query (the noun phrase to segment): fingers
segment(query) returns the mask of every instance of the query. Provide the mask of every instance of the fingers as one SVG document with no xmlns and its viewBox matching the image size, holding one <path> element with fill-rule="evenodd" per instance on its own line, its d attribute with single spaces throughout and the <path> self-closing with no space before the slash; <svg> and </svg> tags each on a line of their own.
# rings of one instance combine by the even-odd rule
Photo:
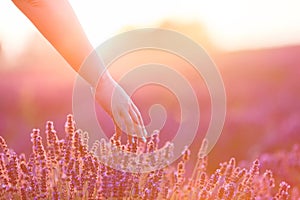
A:
<svg viewBox="0 0 300 200">
<path fill-rule="evenodd" d="M 128 95 L 119 87 L 117 87 L 113 96 L 112 99 L 108 99 L 109 104 L 103 104 L 102 100 L 101 102 L 103 107 L 106 107 L 106 109 L 111 116 L 115 123 L 116 127 L 116 132 L 119 136 L 121 131 L 125 132 L 129 135 L 138 137 L 138 138 L 144 142 L 146 142 L 146 138 L 147 134 L 141 115 L 138 109 Z"/>
<path fill-rule="evenodd" d="M 146 138 L 148 135 L 144 125 L 144 123 L 139 110 L 138 109 L 135 104 L 132 103 L 131 106 L 130 113 L 135 117 L 132 119 L 135 119 L 136 123 L 141 127 L 142 131 L 142 135 Z"/>
<path fill-rule="evenodd" d="M 144 123 L 140 113 L 136 106 L 132 103 L 130 106 L 130 112 L 129 112 L 133 119 L 134 119 L 136 128 L 137 128 L 141 136 L 142 134 L 143 138 L 143 139 L 145 142 L 148 135 L 144 125 Z"/>
<path fill-rule="evenodd" d="M 127 130 L 127 134 L 129 134 L 135 136 L 139 138 L 144 142 L 146 142 L 146 138 L 144 136 L 143 131 L 141 125 L 135 122 L 132 118 L 129 112 L 126 112 L 124 117 L 125 125 Z"/>
<path fill-rule="evenodd" d="M 135 135 L 134 123 L 131 117 L 128 112 L 126 112 L 122 114 L 123 119 L 125 124 L 127 134 L 134 135 Z"/>
<path fill-rule="evenodd" d="M 130 107 L 127 109 L 120 109 L 122 110 L 118 112 L 114 112 L 113 117 L 116 124 L 116 132 L 119 136 L 121 130 L 132 136 L 135 136 L 139 138 L 144 142 L 146 142 L 144 126 L 143 127 L 143 122 L 140 121 L 138 114 L 136 114 Z"/>
<path fill-rule="evenodd" d="M 135 127 L 135 131 L 141 135 L 141 136 L 146 137 L 145 133 L 144 132 L 144 125 L 142 120 L 139 119 L 141 119 L 140 114 L 140 113 L 133 112 L 135 111 L 131 108 L 129 108 L 129 113 L 133 121 Z"/>
</svg>

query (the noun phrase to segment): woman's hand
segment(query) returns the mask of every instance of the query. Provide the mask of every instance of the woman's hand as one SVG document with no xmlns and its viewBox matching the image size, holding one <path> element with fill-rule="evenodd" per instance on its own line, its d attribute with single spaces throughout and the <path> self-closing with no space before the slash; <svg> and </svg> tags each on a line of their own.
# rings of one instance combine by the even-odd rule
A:
<svg viewBox="0 0 300 200">
<path fill-rule="evenodd" d="M 24 13 L 51 44 L 59 52 L 75 71 L 79 73 L 88 83 L 94 87 L 100 73 L 101 74 L 105 69 L 85 34 L 72 8 L 67 0 L 13 0 L 16 6 Z M 145 140 L 146 135 L 146 131 L 139 111 L 125 91 L 114 81 L 108 73 L 106 72 L 99 82 L 98 87 L 94 88 L 96 98 L 99 103 L 112 118 L 117 126 L 116 131 L 120 129 L 128 134 L 137 136 Z M 89 57 L 91 62 L 87 64 L 88 67 L 81 71 L 81 66 L 87 57 Z"/>
<path fill-rule="evenodd" d="M 140 113 L 138 109 L 131 99 L 119 84 L 115 82 L 111 76 L 107 73 L 102 76 L 95 91 L 95 97 L 98 102 L 111 117 L 114 121 L 116 126 L 116 130 L 120 129 L 130 135 L 139 137 L 142 141 L 146 142 L 147 133 Z"/>
</svg>

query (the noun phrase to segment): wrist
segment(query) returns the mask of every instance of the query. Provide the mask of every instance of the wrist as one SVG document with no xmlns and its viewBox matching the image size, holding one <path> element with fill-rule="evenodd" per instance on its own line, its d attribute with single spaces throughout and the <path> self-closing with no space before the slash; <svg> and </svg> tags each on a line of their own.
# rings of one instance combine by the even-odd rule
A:
<svg viewBox="0 0 300 200">
<path fill-rule="evenodd" d="M 106 87 L 113 82 L 113 80 L 110 74 L 108 73 L 110 72 L 106 72 L 104 73 L 99 77 L 97 81 L 92 84 L 91 83 L 91 88 L 94 90 L 96 90 L 100 88 L 101 87 Z"/>
</svg>

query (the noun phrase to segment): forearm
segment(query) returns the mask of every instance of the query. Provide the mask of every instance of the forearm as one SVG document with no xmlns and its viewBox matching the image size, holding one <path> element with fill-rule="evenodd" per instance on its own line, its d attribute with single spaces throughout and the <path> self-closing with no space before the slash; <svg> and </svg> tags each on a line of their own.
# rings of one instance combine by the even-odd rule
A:
<svg viewBox="0 0 300 200">
<path fill-rule="evenodd" d="M 14 4 L 27 16 L 40 32 L 65 59 L 70 64 L 74 70 L 78 72 L 85 59 L 88 57 L 93 50 L 93 48 L 83 30 L 71 6 L 67 0 L 13 0 Z M 99 73 L 99 68 L 103 68 L 99 58 L 95 53 L 90 59 L 90 69 L 79 72 L 90 84 L 95 85 L 95 81 L 96 73 Z"/>
</svg>

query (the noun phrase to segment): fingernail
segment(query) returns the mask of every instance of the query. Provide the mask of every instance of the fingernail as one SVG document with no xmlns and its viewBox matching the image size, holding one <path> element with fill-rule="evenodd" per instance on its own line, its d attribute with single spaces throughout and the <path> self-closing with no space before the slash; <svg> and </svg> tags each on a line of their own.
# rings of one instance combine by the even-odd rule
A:
<svg viewBox="0 0 300 200">
<path fill-rule="evenodd" d="M 146 143 L 147 141 L 145 137 L 142 137 L 143 142 Z"/>
</svg>

